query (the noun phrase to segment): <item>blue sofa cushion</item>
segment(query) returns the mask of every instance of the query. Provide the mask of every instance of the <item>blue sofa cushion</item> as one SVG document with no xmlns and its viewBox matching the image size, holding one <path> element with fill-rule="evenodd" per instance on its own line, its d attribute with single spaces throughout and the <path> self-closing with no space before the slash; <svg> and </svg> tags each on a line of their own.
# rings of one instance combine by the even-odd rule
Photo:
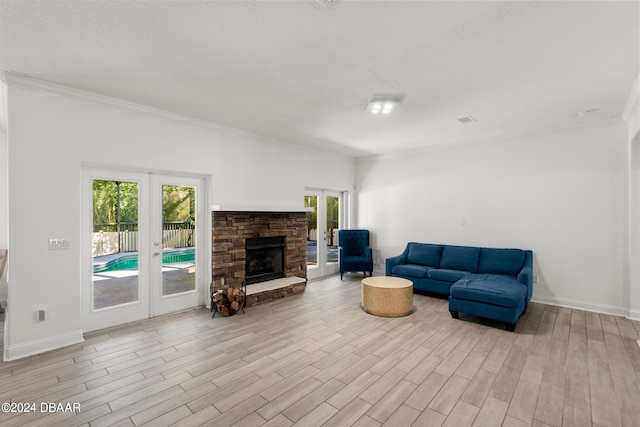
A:
<svg viewBox="0 0 640 427">
<path fill-rule="evenodd" d="M 497 274 L 505 274 L 515 276 L 517 276 L 523 266 L 525 258 L 525 251 L 518 249 L 505 249 L 483 248 L 481 249 L 478 272 L 480 273 Z"/>
<path fill-rule="evenodd" d="M 412 244 L 409 248 L 407 256 L 407 263 L 425 265 L 437 268 L 440 266 L 441 255 L 444 247 L 438 245 L 424 244 Z"/>
<path fill-rule="evenodd" d="M 392 274 L 401 276 L 405 276 L 419 278 L 423 278 L 427 277 L 427 272 L 433 268 L 431 267 L 421 265 L 411 264 L 404 264 L 392 267 Z"/>
<path fill-rule="evenodd" d="M 506 276 L 484 274 L 471 276 L 462 279 L 450 287 L 450 295 L 455 298 L 461 300 L 466 300 L 485 303 L 510 308 L 522 305 L 526 298 L 527 292 L 527 287 L 519 282 L 514 278 Z"/>
<path fill-rule="evenodd" d="M 464 271 L 444 269 L 432 269 L 428 271 L 427 277 L 431 279 L 444 281 L 451 282 L 455 282 L 470 274 L 470 273 Z"/>
<path fill-rule="evenodd" d="M 480 254 L 480 247 L 445 246 L 443 250 L 440 264 L 440 268 L 445 269 L 461 270 L 464 271 L 474 273 L 478 272 L 478 265 Z"/>
</svg>

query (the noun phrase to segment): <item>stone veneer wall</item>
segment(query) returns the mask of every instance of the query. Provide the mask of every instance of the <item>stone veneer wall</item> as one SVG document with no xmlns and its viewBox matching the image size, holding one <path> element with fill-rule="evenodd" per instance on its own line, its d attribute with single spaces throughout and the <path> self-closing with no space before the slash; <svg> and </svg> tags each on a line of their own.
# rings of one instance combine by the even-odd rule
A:
<svg viewBox="0 0 640 427">
<path fill-rule="evenodd" d="M 214 289 L 240 288 L 245 277 L 245 262 L 246 258 L 245 239 L 250 238 L 281 236 L 285 236 L 285 254 L 284 277 L 295 277 L 307 278 L 306 255 L 307 221 L 305 212 L 256 212 L 234 211 L 212 211 L 212 273 Z M 264 295 L 258 298 L 253 298 L 248 304 L 279 298 L 293 294 L 290 290 L 286 292 L 270 292 L 271 297 Z M 304 292 L 304 286 L 298 286 L 296 293 Z"/>
</svg>

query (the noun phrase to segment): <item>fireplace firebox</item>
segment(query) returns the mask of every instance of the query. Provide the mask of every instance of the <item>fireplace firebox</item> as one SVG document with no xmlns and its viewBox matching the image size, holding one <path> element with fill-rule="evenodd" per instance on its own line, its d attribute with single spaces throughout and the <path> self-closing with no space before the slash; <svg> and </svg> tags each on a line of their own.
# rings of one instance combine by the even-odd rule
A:
<svg viewBox="0 0 640 427">
<path fill-rule="evenodd" d="M 284 277 L 285 241 L 285 236 L 278 236 L 274 237 L 249 238 L 245 240 L 246 259 L 245 266 L 245 283 L 248 285 Z"/>
</svg>

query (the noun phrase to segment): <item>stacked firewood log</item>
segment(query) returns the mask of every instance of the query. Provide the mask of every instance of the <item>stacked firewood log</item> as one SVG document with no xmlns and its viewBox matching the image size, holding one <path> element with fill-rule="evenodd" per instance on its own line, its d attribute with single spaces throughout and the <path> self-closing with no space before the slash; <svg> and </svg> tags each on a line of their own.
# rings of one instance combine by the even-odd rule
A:
<svg viewBox="0 0 640 427">
<path fill-rule="evenodd" d="M 244 292 L 238 288 L 228 288 L 223 290 L 218 290 L 214 295 L 214 302 L 217 312 L 224 316 L 229 316 L 234 314 L 238 311 L 243 308 L 245 300 Z"/>
</svg>

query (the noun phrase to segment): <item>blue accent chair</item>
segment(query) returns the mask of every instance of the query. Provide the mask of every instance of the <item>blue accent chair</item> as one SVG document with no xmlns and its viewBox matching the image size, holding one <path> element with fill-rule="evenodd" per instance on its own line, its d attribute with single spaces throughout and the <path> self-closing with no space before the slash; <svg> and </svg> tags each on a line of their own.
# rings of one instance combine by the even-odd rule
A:
<svg viewBox="0 0 640 427">
<path fill-rule="evenodd" d="M 362 271 L 366 278 L 366 271 L 371 277 L 373 269 L 372 249 L 369 245 L 369 230 L 338 230 L 340 276 L 342 281 L 343 272 L 349 272 Z"/>
</svg>

